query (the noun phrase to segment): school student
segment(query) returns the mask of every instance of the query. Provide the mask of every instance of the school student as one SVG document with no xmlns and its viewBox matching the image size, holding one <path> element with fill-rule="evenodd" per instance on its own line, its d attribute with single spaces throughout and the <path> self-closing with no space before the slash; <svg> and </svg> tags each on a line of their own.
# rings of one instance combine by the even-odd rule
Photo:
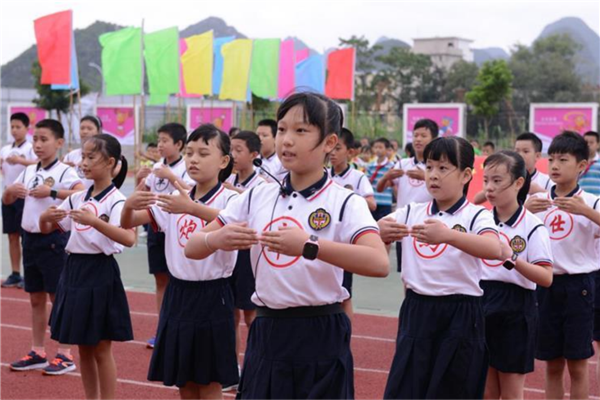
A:
<svg viewBox="0 0 600 400">
<path fill-rule="evenodd" d="M 281 186 L 274 182 L 261 185 L 245 192 L 228 204 L 218 217 L 187 243 L 185 253 L 188 258 L 203 259 L 218 251 L 249 249 L 257 288 L 251 299 L 257 306 L 257 316 L 250 329 L 238 393 L 239 398 L 354 398 L 352 355 L 350 349 L 351 325 L 340 304 L 350 296 L 342 284 L 344 270 L 368 276 L 384 276 L 388 275 L 389 261 L 365 200 L 351 191 L 333 183 L 323 167 L 327 155 L 335 148 L 343 117 L 339 106 L 325 96 L 312 93 L 297 93 L 286 99 L 277 112 L 278 132 L 275 146 L 284 166 L 290 172 Z"/>
<path fill-rule="evenodd" d="M 86 189 L 92 186 L 93 181 L 85 178 L 84 174 L 80 166 L 82 159 L 82 150 L 86 140 L 91 137 L 102 133 L 102 122 L 98 117 L 87 115 L 80 119 L 80 134 L 81 148 L 73 150 L 64 156 L 62 162 L 74 168 L 77 172 Z"/>
<path fill-rule="evenodd" d="M 598 161 L 600 158 L 598 154 L 598 150 L 600 146 L 600 136 L 597 132 L 589 131 L 584 134 L 584 138 L 588 145 L 589 151 L 588 164 L 585 171 L 579 176 L 579 184 L 583 190 L 596 196 L 600 196 L 600 164 Z"/>
<path fill-rule="evenodd" d="M 157 194 L 168 194 L 176 189 L 175 182 L 185 189 L 189 189 L 193 183 L 186 171 L 186 165 L 181 153 L 185 145 L 187 134 L 185 127 L 177 123 L 168 123 L 158 128 L 158 150 L 162 158 L 159 162 L 155 163 L 152 169 L 143 166 L 137 174 L 137 181 L 145 180 L 144 190 Z M 147 235 L 147 246 L 149 270 L 150 274 L 154 275 L 156 286 L 156 296 L 157 308 L 159 312 L 163 301 L 164 294 L 169 278 L 167 262 L 165 254 L 165 236 L 163 232 L 159 232 L 149 229 Z M 153 348 L 156 338 L 152 337 L 147 342 L 147 348 Z"/>
<path fill-rule="evenodd" d="M 430 119 L 421 119 L 416 122 L 413 128 L 413 138 L 412 147 L 415 154 L 414 157 L 402 159 L 395 164 L 393 168 L 386 172 L 377 184 L 377 191 L 381 192 L 390 187 L 395 188 L 397 209 L 399 209 L 413 202 L 421 203 L 431 201 L 432 197 L 428 191 L 425 182 L 425 168 L 423 154 L 425 148 L 431 141 L 438 137 L 439 132 L 439 128 L 436 122 Z M 402 246 L 396 244 L 397 271 L 401 273 Z"/>
<path fill-rule="evenodd" d="M 27 139 L 27 134 L 30 122 L 28 117 L 25 113 L 19 112 L 11 115 L 10 122 L 11 134 L 14 140 L 12 144 L 5 145 L 0 151 L 0 165 L 3 177 L 3 190 L 14 183 L 16 179 L 27 166 L 37 163 L 37 157 L 34 152 L 32 144 Z M 11 264 L 11 274 L 7 279 L 2 282 L 1 286 L 6 288 L 13 287 L 22 288 L 24 284 L 21 274 L 21 223 L 24 204 L 24 200 L 20 198 L 16 200 L 13 204 L 2 204 L 2 217 L 3 233 L 8 235 L 9 243 L 9 252 Z"/>
<path fill-rule="evenodd" d="M 531 177 L 531 183 L 540 187 L 542 191 L 548 191 L 552 185 L 552 181 L 550 180 L 549 176 L 541 172 L 536 169 L 536 163 L 542 156 L 542 141 L 534 133 L 526 132 L 521 134 L 516 138 L 514 150 L 522 156 L 525 161 L 527 170 Z M 533 193 L 530 189 L 530 194 L 534 194 Z"/>
<path fill-rule="evenodd" d="M 499 229 L 502 254 L 499 260 L 485 260 L 481 285 L 484 291 L 483 304 L 485 316 L 486 340 L 490 355 L 485 395 L 485 399 L 522 399 L 524 395 L 525 374 L 534 371 L 534 360 L 537 338 L 538 311 L 535 291 L 537 285 L 549 287 L 552 282 L 552 254 L 549 235 L 542 221 L 523 207 L 529 188 L 528 175 L 523 158 L 514 151 L 502 151 L 489 156 L 484 162 L 483 182 L 487 199 L 493 206 L 494 219 Z"/>
<path fill-rule="evenodd" d="M 76 369 L 69 347 L 59 343 L 58 352 L 55 358 L 48 364 L 44 344 L 46 325 L 48 320 L 46 314 L 46 305 L 48 296 L 53 303 L 60 275 L 66 260 L 65 247 L 68 239 L 67 235 L 56 230 L 47 234 L 40 232 L 39 215 L 53 205 L 57 206 L 71 194 L 85 189 L 74 169 L 60 162 L 57 154 L 64 142 L 64 129 L 61 123 L 52 119 L 44 119 L 36 124 L 33 139 L 34 151 L 39 160 L 38 164 L 28 166 L 5 191 L 2 198 L 3 204 L 11 204 L 20 199 L 24 199 L 23 217 L 21 225 L 23 241 L 24 289 L 29 294 L 32 311 L 32 329 L 33 343 L 31 351 L 23 358 L 11 364 L 10 369 L 17 371 L 43 369 L 44 374 L 59 375 Z"/>
<path fill-rule="evenodd" d="M 59 342 L 78 345 L 80 358 L 81 376 L 86 399 L 114 399 L 117 381 L 116 367 L 112 351 L 112 341 L 132 341 L 133 336 L 128 304 L 118 265 L 113 255 L 122 252 L 124 246 L 131 247 L 135 242 L 135 231 L 120 228 L 121 211 L 126 198 L 119 190 L 127 172 L 127 162 L 121 155 L 121 147 L 117 139 L 107 134 L 100 134 L 86 140 L 81 150 L 82 159 L 79 165 L 85 177 L 93 182 L 89 189 L 71 195 L 58 207 L 52 206 L 40 216 L 40 230 L 47 234 L 57 230 L 71 233 L 66 248 L 69 254 L 58 284 L 55 301 L 50 317 L 51 337 Z M 122 167 L 113 182 L 113 174 L 120 162 Z"/>
<path fill-rule="evenodd" d="M 264 172 L 265 169 L 272 174 L 277 180 L 281 182 L 287 173 L 286 169 L 284 168 L 275 148 L 277 129 L 277 122 L 271 119 L 266 119 L 259 121 L 256 132 L 260 139 L 261 145 L 260 157 L 262 161 L 262 168 L 259 172 L 268 182 L 274 179 Z"/>
<path fill-rule="evenodd" d="M 170 194 L 159 194 L 137 191 L 126 200 L 121 219 L 122 226 L 129 228 L 150 222 L 154 228 L 165 233 L 165 249 L 169 271 L 171 275 L 164 298 L 160 315 L 156 341 L 149 368 L 148 379 L 152 381 L 161 381 L 168 386 L 177 385 L 181 398 L 213 399 L 222 397 L 222 387 L 236 384 L 239 379 L 236 356 L 232 290 L 228 278 L 232 275 L 238 252 L 219 251 L 202 261 L 193 260 L 185 257 L 184 250 L 192 235 L 218 216 L 218 212 L 237 196 L 236 192 L 225 188 L 222 184 L 231 172 L 233 164 L 230 155 L 230 140 L 227 134 L 210 124 L 203 124 L 189 135 L 185 149 L 185 161 L 188 174 L 195 184 L 190 190 L 184 189 L 179 182 L 175 182 L 176 190 Z"/>
<path fill-rule="evenodd" d="M 379 182 L 387 172 L 394 167 L 394 163 L 389 160 L 387 156 L 387 152 L 391 145 L 388 139 L 384 138 L 377 138 L 372 145 L 372 150 L 376 157 L 376 159 L 367 166 L 365 173 L 373 187 L 377 187 Z M 372 213 L 375 220 L 377 220 L 391 213 L 393 198 L 393 189 L 389 187 L 375 193 L 375 197 L 377 208 Z"/>
<path fill-rule="evenodd" d="M 578 178 L 587 166 L 589 151 L 587 144 L 581 135 L 568 131 L 554 137 L 548 150 L 550 177 L 554 183 L 549 192 L 536 194 L 524 204 L 543 221 L 549 232 L 554 259 L 553 270 L 554 278 L 550 288 L 538 288 L 538 298 L 540 318 L 539 335 L 536 358 L 546 361 L 546 397 L 554 399 L 564 397 L 563 375 L 566 365 L 571 381 L 571 398 L 584 399 L 589 396 L 589 382 L 588 359 L 594 355 L 593 345 L 595 286 L 595 275 L 599 268 L 596 250 L 596 240 L 600 235 L 600 199 L 582 190 L 578 184 Z"/>
<path fill-rule="evenodd" d="M 490 141 L 488 141 L 484 143 L 482 150 L 482 155 L 487 157 L 495 153 L 495 149 L 496 151 L 494 142 Z"/>
<path fill-rule="evenodd" d="M 481 304 L 483 292 L 479 285 L 484 265 L 481 259 L 498 259 L 501 253 L 496 226 L 491 213 L 482 207 L 471 204 L 466 198 L 469 183 L 472 178 L 474 162 L 474 149 L 465 139 L 451 136 L 434 139 L 424 150 L 426 186 L 434 200 L 426 203 L 411 203 L 379 221 L 383 241 L 387 243 L 401 239 L 402 253 L 402 277 L 407 289 L 406 298 L 401 307 L 396 350 L 384 394 L 385 399 L 416 398 L 483 398 L 488 365 L 488 353 L 485 341 L 484 316 Z"/>
</svg>

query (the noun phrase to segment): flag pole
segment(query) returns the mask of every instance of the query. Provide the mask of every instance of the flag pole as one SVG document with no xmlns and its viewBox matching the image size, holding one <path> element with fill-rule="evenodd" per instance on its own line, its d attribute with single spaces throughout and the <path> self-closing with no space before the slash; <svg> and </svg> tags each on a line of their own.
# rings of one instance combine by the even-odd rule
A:
<svg viewBox="0 0 600 400">
<path fill-rule="evenodd" d="M 68 148 L 69 152 L 72 150 L 73 128 L 73 92 L 70 88 L 69 91 L 69 114 L 67 119 L 69 124 L 69 144 Z"/>
</svg>

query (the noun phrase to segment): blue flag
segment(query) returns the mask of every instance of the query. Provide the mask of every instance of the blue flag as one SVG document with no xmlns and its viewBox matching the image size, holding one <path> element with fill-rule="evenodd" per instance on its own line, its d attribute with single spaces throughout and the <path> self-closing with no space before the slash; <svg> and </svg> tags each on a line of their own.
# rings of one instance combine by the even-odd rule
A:
<svg viewBox="0 0 600 400">
<path fill-rule="evenodd" d="M 229 37 L 214 38 L 213 44 L 214 54 L 213 77 L 213 91 L 215 95 L 219 94 L 222 80 L 223 70 L 224 61 L 221 52 L 221 47 L 225 44 L 234 40 L 236 38 L 233 36 L 227 36 Z"/>
<path fill-rule="evenodd" d="M 322 94 L 324 94 L 325 88 L 325 72 L 324 57 L 318 54 L 314 54 L 295 65 L 295 84 L 297 92 L 312 91 Z"/>
</svg>

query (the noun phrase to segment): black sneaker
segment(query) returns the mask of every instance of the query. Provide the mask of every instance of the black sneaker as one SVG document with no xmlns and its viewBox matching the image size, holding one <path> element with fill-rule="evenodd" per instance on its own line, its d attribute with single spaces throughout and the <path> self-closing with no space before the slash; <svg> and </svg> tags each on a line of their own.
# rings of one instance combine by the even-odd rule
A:
<svg viewBox="0 0 600 400">
<path fill-rule="evenodd" d="M 40 369 L 44 368 L 48 366 L 47 360 L 45 356 L 44 357 L 32 350 L 26 356 L 22 358 L 18 361 L 14 362 L 10 365 L 11 370 L 18 371 L 24 371 L 36 369 Z"/>
<path fill-rule="evenodd" d="M 20 284 L 22 284 L 23 280 L 20 274 L 18 274 L 12 273 L 3 283 L 2 281 L 1 287 L 6 288 L 19 287 Z"/>
</svg>

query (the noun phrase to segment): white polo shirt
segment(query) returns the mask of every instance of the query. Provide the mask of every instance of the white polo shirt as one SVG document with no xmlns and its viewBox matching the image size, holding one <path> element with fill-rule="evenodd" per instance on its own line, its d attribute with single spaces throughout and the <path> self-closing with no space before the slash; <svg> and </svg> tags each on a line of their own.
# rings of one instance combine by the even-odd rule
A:
<svg viewBox="0 0 600 400">
<path fill-rule="evenodd" d="M 11 164 L 7 162 L 7 158 L 14 156 L 24 157 L 27 160 L 33 160 L 38 159 L 34 152 L 32 144 L 26 140 L 18 146 L 13 143 L 5 146 L 0 149 L 0 158 L 2 162 L 3 188 L 5 188 L 15 182 L 20 174 L 26 169 L 26 166 L 19 164 Z"/>
<path fill-rule="evenodd" d="M 536 184 L 546 191 L 548 191 L 553 184 L 548 175 L 541 172 L 536 169 L 533 174 L 531 178 L 531 182 Z"/>
<path fill-rule="evenodd" d="M 338 175 L 336 175 L 332 167 L 329 171 L 331 179 L 340 186 L 344 187 L 365 198 L 374 196 L 373 188 L 368 178 L 362 172 L 355 169 L 348 165 L 346 169 Z"/>
<path fill-rule="evenodd" d="M 59 208 L 68 211 L 85 209 L 91 211 L 95 216 L 112 225 L 120 227 L 120 222 L 121 214 L 126 198 L 112 183 L 111 185 L 97 195 L 92 197 L 93 186 L 85 191 L 78 192 L 73 194 L 63 201 Z M 72 218 L 68 216 L 58 223 L 59 228 L 64 232 L 71 231 L 69 240 L 65 249 L 68 253 L 81 254 L 104 254 L 109 255 L 122 253 L 124 246 L 114 241 L 90 226 L 72 222 Z"/>
<path fill-rule="evenodd" d="M 425 181 L 411 178 L 406 174 L 407 171 L 416 169 L 425 170 L 425 166 L 423 162 L 418 162 L 416 157 L 402 159 L 394 165 L 394 169 L 399 169 L 404 170 L 405 174 L 393 180 L 394 185 L 396 189 L 397 209 L 399 209 L 413 202 L 418 203 L 428 202 L 432 200 L 432 196 L 428 192 Z"/>
<path fill-rule="evenodd" d="M 287 173 L 275 151 L 271 156 L 265 158 L 261 154 L 260 158 L 262 161 L 262 168 L 266 169 L 273 175 L 282 183 Z M 272 181 L 272 178 L 265 173 L 261 170 L 259 170 L 259 174 L 260 174 L 268 181 Z"/>
<path fill-rule="evenodd" d="M 245 191 L 245 190 L 250 189 L 261 184 L 266 183 L 266 181 L 258 172 L 256 168 L 254 168 L 253 173 L 244 181 L 240 183 L 238 174 L 232 174 L 227 178 L 226 182 L 227 182 L 234 186 L 234 187 Z"/>
<path fill-rule="evenodd" d="M 81 182 L 74 168 L 62 163 L 57 159 L 43 169 L 40 163 L 28 166 L 18 177 L 16 181 L 24 184 L 27 189 L 31 190 L 40 185 L 44 185 L 48 186 L 53 190 L 72 190 L 74 186 Z M 53 200 L 50 196 L 43 198 L 35 198 L 31 196 L 27 196 L 25 200 L 23 215 L 21 226 L 26 232 L 33 233 L 40 233 L 39 220 L 40 215 L 44 212 L 51 206 L 58 206 L 64 201 L 60 199 Z"/>
<path fill-rule="evenodd" d="M 245 222 L 258 232 L 267 231 L 275 231 L 282 227 L 296 227 L 320 238 L 353 245 L 361 235 L 371 232 L 378 233 L 378 227 L 372 216 L 364 199 L 351 191 L 333 183 L 325 171 L 322 179 L 313 185 L 301 191 L 293 190 L 287 178 L 284 183 L 288 195 L 282 195 L 278 184 L 272 182 L 258 186 L 244 193 L 232 201 L 220 214 L 218 218 L 221 224 Z M 342 302 L 350 296 L 342 285 L 343 277 L 343 269 L 320 260 L 307 260 L 300 256 L 292 257 L 271 252 L 259 245 L 251 247 L 251 262 L 256 281 L 256 290 L 252 297 L 253 303 L 275 309 L 283 309 L 291 307 L 324 305 Z"/>
<path fill-rule="evenodd" d="M 543 222 L 549 232 L 554 260 L 553 271 L 554 275 L 590 273 L 599 269 L 598 258 L 596 251 L 596 238 L 600 237 L 600 227 L 582 215 L 576 215 L 560 210 L 552 205 L 548 210 L 536 214 Z M 578 187 L 565 197 L 581 196 L 586 204 L 595 210 L 600 211 L 600 198 L 586 192 Z M 538 193 L 533 196 L 555 200 L 555 184 L 548 193 Z"/>
<path fill-rule="evenodd" d="M 89 179 L 86 179 L 80 165 L 82 161 L 82 148 L 73 150 L 65 155 L 62 162 L 69 162 L 74 164 L 74 167 L 79 177 L 86 188 L 87 189 L 93 185 L 94 181 Z"/>
<path fill-rule="evenodd" d="M 420 294 L 430 296 L 442 296 L 458 294 L 474 296 L 482 296 L 483 292 L 479 285 L 484 266 L 483 261 L 447 244 L 441 244 L 431 245 L 419 242 L 412 235 L 402 239 L 402 277 L 407 287 Z M 412 203 L 390 214 L 398 223 L 412 226 L 422 224 L 428 219 L 438 219 L 450 228 L 475 235 L 490 234 L 497 235 L 497 229 L 491 212 L 481 206 L 475 206 L 464 197 L 446 211 L 440 211 L 435 200 L 425 203 Z"/>
<path fill-rule="evenodd" d="M 153 166 L 153 170 L 155 170 L 162 167 L 162 165 L 167 165 L 177 177 L 179 177 L 190 186 L 194 186 L 195 182 L 189 176 L 187 172 L 185 162 L 181 155 L 180 158 L 171 164 L 167 164 L 166 159 L 163 158 Z M 174 192 L 175 188 L 168 179 L 162 178 L 158 178 L 152 171 L 146 178 L 146 185 L 152 193 L 167 194 Z"/>
<path fill-rule="evenodd" d="M 184 251 L 187 243 L 191 236 L 207 225 L 206 221 L 190 214 L 172 214 L 164 211 L 155 205 L 148 210 L 154 230 L 165 232 L 165 256 L 170 273 L 178 279 L 190 281 L 205 281 L 214 280 L 231 276 L 237 259 L 237 251 L 226 252 L 220 250 L 203 260 L 193 260 L 185 257 Z M 220 183 L 197 201 L 207 206 L 218 209 L 224 209 L 229 201 L 238 196 L 238 193 L 227 189 Z M 195 186 L 190 190 L 189 195 L 194 198 L 196 188 Z M 172 195 L 176 195 L 180 192 L 176 191 Z"/>
<path fill-rule="evenodd" d="M 515 253 L 518 253 L 518 257 L 529 263 L 540 265 L 552 266 L 553 260 L 549 235 L 547 230 L 541 220 L 522 206 L 505 222 L 499 221 L 494 208 L 494 218 L 499 230 L 499 234 L 500 240 L 508 244 Z M 483 280 L 499 281 L 514 284 L 529 290 L 536 290 L 536 284 L 522 275 L 516 269 L 508 270 L 502 266 L 503 261 L 493 260 L 483 260 L 486 267 L 483 271 Z"/>
</svg>

